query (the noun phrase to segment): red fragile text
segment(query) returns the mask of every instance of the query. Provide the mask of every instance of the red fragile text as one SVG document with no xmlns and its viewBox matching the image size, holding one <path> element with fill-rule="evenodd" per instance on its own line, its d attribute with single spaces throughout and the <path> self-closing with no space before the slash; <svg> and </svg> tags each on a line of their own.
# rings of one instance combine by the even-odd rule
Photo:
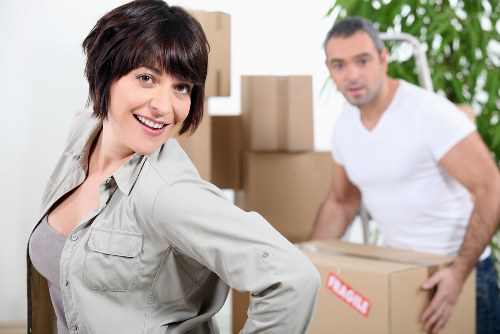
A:
<svg viewBox="0 0 500 334">
<path fill-rule="evenodd" d="M 363 295 L 356 291 L 337 276 L 332 273 L 330 273 L 326 282 L 326 288 L 356 310 L 358 312 L 364 316 L 367 316 L 370 308 L 370 301 L 366 299 Z"/>
</svg>

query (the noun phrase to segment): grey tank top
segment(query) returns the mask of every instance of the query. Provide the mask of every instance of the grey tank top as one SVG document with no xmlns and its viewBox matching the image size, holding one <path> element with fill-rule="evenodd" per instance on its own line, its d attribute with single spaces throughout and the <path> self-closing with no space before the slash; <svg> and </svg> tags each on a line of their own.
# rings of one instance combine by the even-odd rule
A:
<svg viewBox="0 0 500 334">
<path fill-rule="evenodd" d="M 66 238 L 66 237 L 53 229 L 48 223 L 47 214 L 34 231 L 29 241 L 29 254 L 32 264 L 41 275 L 47 279 L 50 296 L 55 312 L 57 319 L 57 326 L 58 334 L 69 334 L 69 330 L 66 321 L 64 310 L 60 285 L 60 261 Z"/>
</svg>

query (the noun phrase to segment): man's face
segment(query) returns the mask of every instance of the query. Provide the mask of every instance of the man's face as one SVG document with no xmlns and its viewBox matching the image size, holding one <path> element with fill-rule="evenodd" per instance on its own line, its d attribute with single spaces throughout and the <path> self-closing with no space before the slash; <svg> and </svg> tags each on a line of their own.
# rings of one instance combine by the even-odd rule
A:
<svg viewBox="0 0 500 334">
<path fill-rule="evenodd" d="M 360 31 L 348 37 L 333 37 L 325 45 L 326 63 L 331 76 L 336 85 L 350 103 L 360 108 L 369 107 L 371 103 L 376 101 L 379 96 L 387 71 L 387 52 L 385 49 L 379 54 L 370 36 L 365 31 Z"/>
</svg>

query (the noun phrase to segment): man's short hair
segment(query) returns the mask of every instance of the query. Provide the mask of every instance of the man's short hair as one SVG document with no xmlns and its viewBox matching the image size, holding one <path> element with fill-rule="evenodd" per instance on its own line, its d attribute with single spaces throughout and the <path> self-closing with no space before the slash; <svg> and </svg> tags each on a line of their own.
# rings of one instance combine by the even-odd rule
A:
<svg viewBox="0 0 500 334">
<path fill-rule="evenodd" d="M 384 47 L 382 40 L 380 39 L 378 30 L 373 26 L 372 22 L 362 18 L 358 17 L 351 17 L 335 23 L 332 27 L 327 34 L 323 45 L 326 47 L 327 42 L 334 37 L 349 37 L 351 36 L 359 31 L 364 31 L 369 35 L 373 42 L 375 46 L 378 53 L 381 53 Z"/>
</svg>

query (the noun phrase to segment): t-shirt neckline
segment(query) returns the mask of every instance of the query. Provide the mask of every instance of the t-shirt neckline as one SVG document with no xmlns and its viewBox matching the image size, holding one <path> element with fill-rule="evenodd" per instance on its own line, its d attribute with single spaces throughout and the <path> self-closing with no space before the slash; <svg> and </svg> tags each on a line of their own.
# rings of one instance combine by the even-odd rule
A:
<svg viewBox="0 0 500 334">
<path fill-rule="evenodd" d="M 358 107 L 354 107 L 358 114 L 356 120 L 357 118 L 357 124 L 366 135 L 372 136 L 379 132 L 383 125 L 386 121 L 384 120 L 387 118 L 387 114 L 389 114 L 398 108 L 396 106 L 400 104 L 399 102 L 403 97 L 403 92 L 405 84 L 406 84 L 404 80 L 398 79 L 398 87 L 396 88 L 396 92 L 393 97 L 391 101 L 381 116 L 377 123 L 373 129 L 369 130 L 365 127 L 361 119 L 361 111 Z"/>
</svg>

